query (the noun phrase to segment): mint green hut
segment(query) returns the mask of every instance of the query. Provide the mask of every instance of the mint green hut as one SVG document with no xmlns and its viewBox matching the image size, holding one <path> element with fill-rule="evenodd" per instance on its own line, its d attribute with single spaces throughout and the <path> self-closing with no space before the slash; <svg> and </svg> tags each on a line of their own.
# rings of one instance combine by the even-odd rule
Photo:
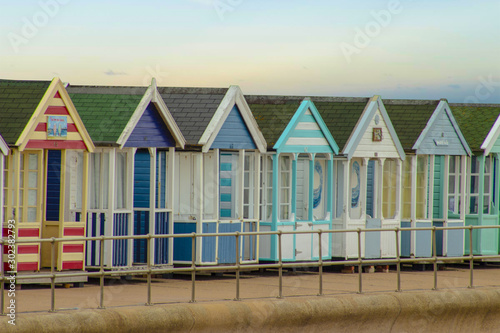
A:
<svg viewBox="0 0 500 333">
<path fill-rule="evenodd" d="M 401 228 L 421 228 L 449 226 L 453 227 L 464 226 L 465 214 L 466 163 L 471 151 L 456 121 L 446 100 L 384 100 L 385 106 L 404 149 L 407 157 L 403 163 L 402 196 L 402 211 Z M 430 229 L 421 231 L 403 231 L 401 237 L 401 255 L 407 257 L 432 257 L 432 233 Z M 464 251 L 464 231 L 460 230 L 436 231 L 436 251 L 438 255 L 453 256 L 462 256 Z"/>
<path fill-rule="evenodd" d="M 467 192 L 465 225 L 483 226 L 499 225 L 499 185 L 500 173 L 499 169 L 500 145 L 500 105 L 460 104 L 450 104 L 454 115 L 473 153 L 467 164 Z M 499 253 L 499 234 L 498 229 L 482 229 L 473 232 L 472 247 L 474 255 L 495 255 Z M 469 233 L 465 232 L 465 253 L 470 254 Z"/>
<path fill-rule="evenodd" d="M 333 178 L 333 157 L 338 154 L 339 149 L 314 104 L 309 98 L 292 100 L 283 96 L 245 96 L 271 150 L 262 155 L 261 174 L 260 231 L 287 231 L 326 230 L 332 228 Z M 286 235 L 282 236 L 282 258 L 286 261 L 318 260 L 319 256 L 319 238 L 317 234 L 304 234 Z M 278 238 L 274 236 L 261 236 L 259 250 L 261 261 L 275 261 L 279 260 L 278 249 Z M 331 234 L 324 234 L 321 239 L 322 259 L 331 259 Z"/>
</svg>

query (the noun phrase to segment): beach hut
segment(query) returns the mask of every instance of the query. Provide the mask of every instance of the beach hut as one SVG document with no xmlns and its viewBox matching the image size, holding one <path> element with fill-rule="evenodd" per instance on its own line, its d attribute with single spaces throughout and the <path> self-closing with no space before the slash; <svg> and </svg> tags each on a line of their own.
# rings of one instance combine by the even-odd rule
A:
<svg viewBox="0 0 500 333">
<path fill-rule="evenodd" d="M 119 236 L 152 234 L 156 235 L 173 234 L 173 182 L 175 162 L 174 148 L 183 148 L 185 141 L 180 131 L 159 94 L 154 79 L 149 87 L 81 86 L 69 86 L 68 90 L 97 148 L 89 157 L 88 203 L 87 236 Z M 122 270 L 147 263 L 147 240 L 115 240 L 104 241 L 104 264 L 107 269 L 117 269 Z M 173 260 L 172 241 L 164 238 L 152 240 L 150 250 L 151 264 L 156 266 L 171 265 Z M 88 268 L 100 266 L 100 241 L 87 241 L 86 263 Z"/>
<path fill-rule="evenodd" d="M 472 155 L 467 165 L 466 207 L 465 224 L 476 226 L 499 226 L 499 198 L 500 176 L 499 165 L 500 143 L 500 104 L 453 104 L 449 103 L 453 113 L 472 151 Z M 473 239 L 472 252 L 476 255 L 495 255 L 499 253 L 499 234 L 498 229 L 482 229 L 473 232 Z M 465 254 L 470 254 L 469 233 L 465 232 Z"/>
<path fill-rule="evenodd" d="M 263 133 L 268 145 L 268 153 L 262 155 L 261 172 L 260 231 L 298 231 L 327 230 L 332 228 L 334 179 L 333 178 L 333 157 L 338 154 L 339 149 L 313 102 L 307 98 L 302 100 L 283 96 L 247 96 L 245 96 Z M 287 261 L 298 261 L 317 260 L 320 255 L 320 246 L 318 233 L 282 235 L 282 260 Z M 278 236 L 262 236 L 260 240 L 260 261 L 279 261 Z M 323 259 L 331 259 L 331 234 L 326 233 L 321 236 L 321 255 Z"/>
<path fill-rule="evenodd" d="M 258 231 L 260 153 L 266 152 L 266 143 L 249 108 L 239 87 L 232 86 L 228 88 L 185 88 L 163 87 L 158 89 L 160 93 L 187 141 L 185 149 L 176 151 L 174 215 L 174 234 L 197 233 L 221 233 L 251 231 Z M 258 258 L 258 237 L 252 236 L 240 237 L 237 250 L 235 236 L 219 236 L 217 237 L 200 237 L 196 239 L 195 259 L 197 264 L 228 264 L 235 263 L 238 252 L 240 262 L 256 262 Z M 174 262 L 180 264 L 192 263 L 192 240 L 188 238 L 177 238 L 174 242 Z"/>
<path fill-rule="evenodd" d="M 85 236 L 85 218 L 77 215 L 86 215 L 88 153 L 94 151 L 94 146 L 60 78 L 55 78 L 51 81 L 26 81 L 0 80 L 0 132 L 11 149 L 4 163 L 4 185 L 3 217 L 4 229 L 9 220 L 15 221 L 16 240 L 57 237 L 69 239 Z M 35 242 L 16 245 L 16 272 L 31 271 L 38 271 L 45 267 L 51 267 L 51 245 L 47 243 L 40 244 Z M 84 242 L 60 242 L 56 247 L 55 269 L 60 270 L 84 270 Z M 86 281 L 86 277 L 78 277 L 60 281 Z"/>
<path fill-rule="evenodd" d="M 314 101 L 327 126 L 340 148 L 340 155 L 344 158 L 335 163 L 333 178 L 337 180 L 337 199 L 334 203 L 337 207 L 332 223 L 333 229 L 355 229 L 360 228 L 379 229 L 390 229 L 401 226 L 401 191 L 400 186 L 402 171 L 402 163 L 405 158 L 405 154 L 381 98 L 375 95 L 371 98 L 346 98 L 336 97 L 328 98 L 314 97 Z M 361 234 L 361 256 L 365 258 L 396 257 L 396 244 L 394 232 L 379 232 L 373 231 Z M 358 239 L 356 233 L 333 234 L 332 245 L 332 258 L 354 258 L 358 256 Z"/>
<path fill-rule="evenodd" d="M 455 227 L 464 226 L 465 216 L 466 170 L 467 157 L 471 151 L 456 121 L 446 100 L 384 100 L 384 104 L 407 156 L 403 164 L 402 199 L 402 217 L 401 227 Z M 408 257 L 432 257 L 432 233 L 430 229 L 422 231 L 403 231 L 401 235 L 401 255 Z M 464 230 L 458 230 L 436 231 L 436 255 L 453 256 L 462 256 L 464 252 Z"/>
</svg>

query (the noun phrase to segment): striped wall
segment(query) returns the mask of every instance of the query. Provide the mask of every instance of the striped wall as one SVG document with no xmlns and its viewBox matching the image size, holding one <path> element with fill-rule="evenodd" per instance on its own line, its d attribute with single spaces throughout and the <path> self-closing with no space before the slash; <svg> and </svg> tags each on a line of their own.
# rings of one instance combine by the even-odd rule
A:
<svg viewBox="0 0 500 333">
<path fill-rule="evenodd" d="M 52 97 L 46 110 L 44 110 L 44 116 L 40 118 L 39 122 L 37 123 L 34 131 L 30 135 L 27 143 L 26 148 L 57 149 L 86 149 L 86 146 L 81 135 L 76 127 L 73 119 L 68 110 L 67 106 L 61 98 L 59 92 L 56 92 L 54 96 Z M 48 116 L 66 116 L 67 122 L 67 138 L 63 139 L 47 139 L 47 128 Z"/>
<path fill-rule="evenodd" d="M 39 268 L 40 248 L 39 243 L 25 243 L 21 244 L 17 244 L 16 247 L 15 265 L 11 268 L 7 260 L 12 259 L 8 255 L 9 246 L 3 246 L 3 255 L 4 271 L 10 271 L 14 270 L 21 271 L 29 271 L 38 270 Z M 40 223 L 16 223 L 15 233 L 16 231 L 16 241 L 23 240 L 36 239 L 40 237 Z M 9 234 L 9 228 L 3 228 L 3 237 L 7 239 Z"/>
<path fill-rule="evenodd" d="M 130 135 L 124 147 L 159 147 L 163 148 L 170 147 L 175 147 L 175 140 L 165 124 L 165 122 L 154 105 L 150 103 L 146 109 Z"/>
<path fill-rule="evenodd" d="M 236 104 L 230 112 L 218 133 L 211 146 L 211 148 L 228 149 L 256 149 L 256 145 L 248 128 L 245 123 Z"/>
<path fill-rule="evenodd" d="M 280 151 L 285 152 L 311 152 L 334 153 L 331 147 L 310 109 L 307 109 L 299 118 L 295 127 L 288 133 L 286 133 L 287 139 L 282 147 L 280 147 Z"/>
</svg>

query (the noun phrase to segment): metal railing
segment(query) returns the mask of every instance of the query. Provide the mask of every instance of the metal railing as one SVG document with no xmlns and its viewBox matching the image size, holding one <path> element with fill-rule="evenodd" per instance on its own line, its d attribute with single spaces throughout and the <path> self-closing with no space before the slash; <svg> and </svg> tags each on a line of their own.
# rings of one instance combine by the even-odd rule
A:
<svg viewBox="0 0 500 333">
<path fill-rule="evenodd" d="M 236 288 L 234 300 L 240 300 L 240 270 L 278 268 L 278 298 L 283 298 L 283 269 L 303 267 L 318 267 L 318 296 L 323 295 L 323 268 L 330 266 L 358 266 L 358 293 L 363 293 L 362 265 L 396 265 L 397 280 L 396 291 L 401 292 L 401 265 L 405 263 L 417 264 L 422 263 L 432 263 L 434 280 L 432 289 L 436 291 L 438 284 L 438 262 L 444 263 L 448 262 L 469 261 L 469 288 L 473 288 L 474 259 L 500 259 L 500 255 L 473 255 L 473 231 L 484 229 L 500 229 L 500 226 L 472 226 L 440 227 L 369 229 L 345 229 L 325 230 L 248 232 L 188 234 L 112 236 L 37 239 L 17 240 L 15 244 L 30 243 L 49 243 L 51 247 L 51 265 L 50 274 L 42 272 L 31 274 L 16 275 L 16 280 L 50 278 L 51 292 L 50 312 L 56 312 L 55 286 L 57 277 L 99 277 L 100 291 L 99 309 L 105 308 L 104 303 L 104 284 L 106 276 L 137 275 L 147 274 L 147 288 L 146 305 L 152 305 L 151 284 L 153 274 L 171 274 L 185 272 L 191 272 L 191 297 L 189 302 L 196 302 L 196 272 L 235 271 Z M 61 242 L 77 242 L 80 241 L 100 241 L 100 262 L 99 271 L 92 272 L 86 271 L 68 273 L 55 271 L 55 265 L 56 243 Z M 121 240 L 124 239 L 147 239 L 147 258 L 146 269 L 112 270 L 105 270 L 104 263 L 104 240 Z M 177 267 L 171 266 L 153 267 L 151 255 L 151 240 L 159 238 L 192 238 L 192 258 L 190 266 Z M 235 265 L 197 265 L 195 246 L 197 237 L 216 237 L 218 236 L 235 236 L 236 260 Z M 241 237 L 248 236 L 262 236 L 264 235 L 276 235 L 278 239 L 278 262 L 272 263 L 241 264 L 239 251 Z M 318 234 L 318 249 L 319 259 L 310 261 L 288 262 L 283 261 L 282 247 L 283 243 L 282 236 L 295 234 Z M 334 260 L 324 260 L 322 252 L 322 234 L 357 233 L 358 259 Z M 362 234 L 367 232 L 395 232 L 396 256 L 392 258 L 362 259 Z M 436 232 L 442 230 L 465 230 L 469 230 L 469 255 L 448 257 L 437 255 Z M 408 258 L 400 256 L 400 233 L 410 231 L 423 231 L 430 230 L 432 234 L 432 257 Z M 6 273 L 11 274 L 16 272 L 4 271 L 3 256 L 0 256 L 0 262 L 2 269 L 0 276 L 0 287 L 2 291 L 7 280 Z M 4 292 L 0 292 L 0 299 L 1 315 L 5 315 L 5 299 Z M 0 240 L 0 245 L 9 245 L 6 238 Z"/>
</svg>

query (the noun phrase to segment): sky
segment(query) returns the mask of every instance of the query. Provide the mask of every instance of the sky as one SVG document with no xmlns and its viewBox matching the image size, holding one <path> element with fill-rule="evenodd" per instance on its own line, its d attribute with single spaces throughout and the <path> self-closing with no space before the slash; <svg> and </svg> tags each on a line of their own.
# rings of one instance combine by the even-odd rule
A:
<svg viewBox="0 0 500 333">
<path fill-rule="evenodd" d="M 277 94 L 311 96 L 348 96 L 414 99 L 434 99 L 445 98 L 454 103 L 500 103 L 500 0 L 228 0 L 172 0 L 116 1 L 36 0 L 10 1 L 0 0 L 0 79 L 49 80 L 56 76 L 72 84 L 99 85 L 148 85 L 154 76 L 159 86 L 225 87 L 238 84 L 245 94 Z"/>
</svg>

